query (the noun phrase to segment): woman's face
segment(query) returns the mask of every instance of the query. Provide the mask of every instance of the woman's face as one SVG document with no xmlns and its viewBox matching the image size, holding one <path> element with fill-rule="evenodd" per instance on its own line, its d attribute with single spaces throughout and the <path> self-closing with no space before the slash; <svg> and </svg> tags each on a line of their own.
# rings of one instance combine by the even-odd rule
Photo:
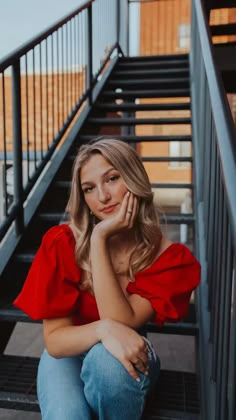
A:
<svg viewBox="0 0 236 420">
<path fill-rule="evenodd" d="M 95 154 L 89 158 L 85 165 L 81 168 L 80 175 L 80 181 L 84 196 L 85 201 L 92 212 L 98 219 L 103 220 L 115 214 L 119 210 L 125 194 L 128 190 L 118 171 L 100 154 Z"/>
</svg>

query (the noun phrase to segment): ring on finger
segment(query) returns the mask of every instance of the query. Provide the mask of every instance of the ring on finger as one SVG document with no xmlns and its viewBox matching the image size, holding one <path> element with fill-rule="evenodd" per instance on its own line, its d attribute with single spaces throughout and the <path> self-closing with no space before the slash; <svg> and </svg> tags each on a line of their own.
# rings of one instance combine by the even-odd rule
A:
<svg viewBox="0 0 236 420">
<path fill-rule="evenodd" d="M 128 210 L 127 212 L 128 214 L 132 214 L 132 210 Z"/>
</svg>

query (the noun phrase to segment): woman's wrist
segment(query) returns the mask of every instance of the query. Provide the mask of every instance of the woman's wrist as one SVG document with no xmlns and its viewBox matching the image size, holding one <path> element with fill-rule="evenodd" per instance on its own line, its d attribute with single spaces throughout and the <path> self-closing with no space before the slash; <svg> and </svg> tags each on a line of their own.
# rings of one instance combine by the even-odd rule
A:
<svg viewBox="0 0 236 420">
<path fill-rule="evenodd" d="M 98 321 L 96 329 L 96 333 L 98 340 L 98 341 L 102 341 L 104 337 L 108 335 L 111 328 L 112 320 L 110 319 L 103 319 Z"/>
<path fill-rule="evenodd" d="M 101 242 L 101 241 L 105 243 L 107 241 L 107 237 L 106 233 L 96 226 L 95 226 L 92 233 L 91 238 L 90 237 L 91 244 L 97 242 Z"/>
</svg>

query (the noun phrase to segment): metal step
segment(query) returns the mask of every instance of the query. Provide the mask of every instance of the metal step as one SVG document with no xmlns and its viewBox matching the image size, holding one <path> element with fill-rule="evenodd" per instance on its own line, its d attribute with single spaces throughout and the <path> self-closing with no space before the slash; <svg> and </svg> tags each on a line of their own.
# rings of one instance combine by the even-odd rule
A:
<svg viewBox="0 0 236 420">
<path fill-rule="evenodd" d="M 160 87 L 171 88 L 172 86 L 179 87 L 189 87 L 189 78 L 178 77 L 174 78 L 159 78 L 151 79 L 153 78 L 143 79 L 137 79 L 133 77 L 129 79 L 112 79 L 108 81 L 107 86 L 110 88 L 117 88 L 115 89 L 121 88 L 125 89 L 127 87 L 130 89 L 139 89 L 139 87 L 148 89 L 149 86 L 153 89 Z"/>
<path fill-rule="evenodd" d="M 12 302 L 0 302 L 0 320 L 2 321 L 15 322 L 20 322 L 39 323 L 42 321 L 35 321 L 33 320 L 26 314 L 19 309 L 12 305 Z"/>
<path fill-rule="evenodd" d="M 228 24 L 216 25 L 211 25 L 210 28 L 212 36 L 230 35 L 236 35 L 236 23 L 226 23 Z"/>
<path fill-rule="evenodd" d="M 186 156 L 184 157 L 142 157 L 142 162 L 192 162 L 192 157 Z"/>
<path fill-rule="evenodd" d="M 88 119 L 88 123 L 94 124 L 105 125 L 160 125 L 178 125 L 180 124 L 187 125 L 191 124 L 191 118 L 177 118 L 179 117 L 173 118 L 131 118 L 133 117 L 127 118 L 110 118 L 104 117 L 106 118 L 100 118 L 92 117 Z"/>
<path fill-rule="evenodd" d="M 154 61 L 144 62 L 119 62 L 116 67 L 114 71 L 123 71 L 141 70 L 141 68 L 144 73 L 148 67 L 148 70 L 155 70 L 160 69 L 158 70 L 173 69 L 177 70 L 180 69 L 189 70 L 189 63 L 187 60 L 177 61 L 165 61 L 157 62 L 153 60 Z"/>
<path fill-rule="evenodd" d="M 161 76 L 169 77 L 173 77 L 173 75 L 177 75 L 182 76 L 189 77 L 189 70 L 184 68 L 176 69 L 177 68 L 172 68 L 170 69 L 146 69 L 145 72 L 145 76 L 156 76 L 157 78 Z M 120 70 L 116 70 L 116 68 L 115 68 L 111 76 L 111 80 L 113 80 L 113 76 L 116 79 L 134 77 L 143 77 L 144 73 L 143 69 L 141 70 L 125 70 L 127 69 Z"/>
<path fill-rule="evenodd" d="M 176 62 L 184 60 L 188 60 L 189 55 L 185 53 L 186 54 L 168 54 L 158 55 L 154 57 L 153 55 L 137 56 L 132 56 L 126 57 L 128 56 L 124 56 L 119 59 L 119 63 L 122 62 L 147 62 L 151 60 L 151 61 L 155 59 L 156 62 L 159 62 L 164 60 L 168 62 L 176 61 Z"/>
<path fill-rule="evenodd" d="M 165 418 L 174 419 L 198 419 L 199 409 L 198 377 L 195 373 L 161 370 L 158 383 L 148 400 L 146 406 L 142 419 L 149 420 Z M 36 378 L 39 359 L 34 357 L 27 357 L 8 355 L 0 355 L 0 407 L 3 408 L 28 411 L 38 412 L 39 408 L 36 393 Z M 167 415 L 169 417 L 162 417 Z"/>
<path fill-rule="evenodd" d="M 183 188 L 187 188 L 192 189 L 192 187 L 193 187 L 191 183 L 151 183 L 152 188 L 179 188 L 177 189 Z M 70 189 L 71 183 L 70 181 L 57 181 L 56 184 L 59 188 L 68 189 Z"/>
<path fill-rule="evenodd" d="M 179 141 L 189 142 L 193 141 L 191 135 L 171 135 L 147 136 L 125 135 L 102 135 L 102 137 L 107 138 L 111 138 L 125 141 L 129 143 L 133 143 L 152 142 L 160 142 Z M 89 134 L 85 135 L 82 135 L 79 137 L 81 141 L 86 142 L 90 140 L 95 138 L 95 134 Z"/>
<path fill-rule="evenodd" d="M 129 112 L 136 111 L 170 111 L 174 110 L 175 111 L 190 110 L 191 106 L 190 102 L 166 103 L 145 103 L 125 102 L 118 104 L 104 102 L 99 102 L 95 104 L 95 109 L 97 109 L 107 111 L 131 111 Z"/>
<path fill-rule="evenodd" d="M 182 97 L 190 97 L 190 89 L 185 88 L 179 89 L 167 89 L 163 88 L 165 89 L 161 89 L 155 90 L 157 89 L 143 90 L 128 90 L 119 92 L 109 91 L 104 91 L 102 95 L 102 97 L 107 98 L 117 98 L 115 99 L 121 98 L 119 99 L 126 98 L 164 98 L 169 97 L 167 98 Z"/>
</svg>

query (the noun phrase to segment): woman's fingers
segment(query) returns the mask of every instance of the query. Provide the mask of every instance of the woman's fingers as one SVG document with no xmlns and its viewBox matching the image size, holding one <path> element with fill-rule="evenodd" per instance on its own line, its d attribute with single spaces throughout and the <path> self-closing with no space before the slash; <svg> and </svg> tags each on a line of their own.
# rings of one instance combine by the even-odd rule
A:
<svg viewBox="0 0 236 420">
<path fill-rule="evenodd" d="M 121 361 L 121 362 L 124 366 L 130 375 L 134 379 L 138 382 L 140 382 L 140 379 L 137 372 L 136 371 L 134 365 L 129 361 L 125 359 L 126 360 Z"/>
<path fill-rule="evenodd" d="M 137 197 L 133 196 L 132 213 L 130 215 L 129 226 L 130 228 L 133 227 L 136 216 L 137 215 L 138 203 Z"/>
</svg>

